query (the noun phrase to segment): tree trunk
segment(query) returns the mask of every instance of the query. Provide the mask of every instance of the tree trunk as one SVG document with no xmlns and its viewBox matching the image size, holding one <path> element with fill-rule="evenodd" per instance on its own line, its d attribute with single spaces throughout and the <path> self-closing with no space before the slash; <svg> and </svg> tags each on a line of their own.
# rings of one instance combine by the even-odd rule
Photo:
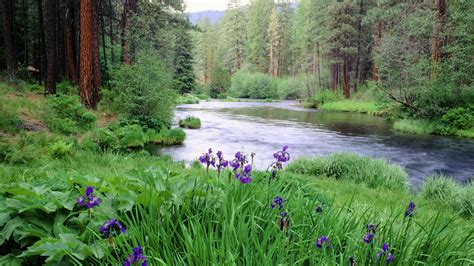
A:
<svg viewBox="0 0 474 266">
<path fill-rule="evenodd" d="M 40 74 L 42 82 L 46 81 L 47 60 L 45 44 L 45 35 L 44 26 L 43 7 L 42 0 L 37 0 L 38 17 L 39 25 L 38 33 L 39 37 L 39 46 L 40 68 Z"/>
<path fill-rule="evenodd" d="M 321 68 L 320 51 L 320 44 L 321 43 L 317 42 L 317 64 L 318 80 L 319 88 L 322 88 L 321 79 Z"/>
<path fill-rule="evenodd" d="M 100 77 L 100 68 L 98 62 L 99 47 L 98 42 L 98 4 L 96 0 L 81 0 L 80 17 L 81 26 L 80 31 L 80 93 L 81 99 L 85 106 L 89 108 L 95 109 L 99 101 Z"/>
<path fill-rule="evenodd" d="M 74 24 L 75 16 L 76 12 L 75 7 L 73 0 L 67 0 L 66 10 L 65 27 L 66 49 L 67 73 L 69 80 L 74 84 L 79 84 L 77 72 L 77 66 L 75 54 L 75 37 Z"/>
<path fill-rule="evenodd" d="M 4 45 L 6 65 L 7 72 L 6 73 L 7 80 L 12 81 L 16 79 L 17 69 L 17 57 L 15 49 L 14 29 L 14 25 L 15 17 L 14 19 L 15 11 L 15 0 L 0 0 L 2 16 L 3 18 Z"/>
<path fill-rule="evenodd" d="M 443 45 L 441 36 L 440 36 L 443 32 L 445 27 L 447 15 L 447 5 L 445 0 L 435 0 L 436 10 L 436 16 L 433 28 L 431 42 L 431 63 L 432 61 L 431 78 L 436 79 L 438 75 L 439 69 L 439 64 L 441 60 L 442 56 L 442 47 Z"/>
<path fill-rule="evenodd" d="M 107 55 L 105 37 L 105 28 L 104 11 L 105 11 L 104 4 L 104 0 L 100 0 L 100 20 L 101 32 L 101 36 L 103 52 L 103 58 L 105 66 L 107 66 Z"/>
<path fill-rule="evenodd" d="M 131 24 L 131 18 L 133 14 L 137 12 L 137 0 L 125 0 L 124 4 L 124 8 L 122 17 L 121 32 L 121 49 L 122 47 L 121 61 L 126 64 L 132 64 L 133 60 L 132 50 L 128 39 L 130 36 L 128 37 Z"/>
<path fill-rule="evenodd" d="M 339 64 L 336 63 L 331 65 L 331 88 L 334 90 L 332 91 L 337 91 L 338 86 L 339 74 Z"/>
<path fill-rule="evenodd" d="M 374 53 L 378 53 L 380 50 L 382 34 L 382 22 L 380 18 L 377 18 L 376 23 L 375 29 L 374 44 Z M 376 82 L 378 82 L 379 78 L 378 66 L 376 60 L 374 60 L 373 67 L 373 80 Z"/>
<path fill-rule="evenodd" d="M 47 62 L 46 74 L 45 89 L 45 94 L 47 95 L 56 93 L 56 83 L 58 74 L 57 53 L 56 24 L 57 18 L 57 4 L 56 0 L 46 0 L 45 5 L 46 10 L 45 19 L 45 42 Z"/>
<path fill-rule="evenodd" d="M 344 56 L 343 71 L 343 88 L 344 96 L 347 98 L 351 97 L 350 96 L 350 80 L 349 63 L 349 59 L 347 55 Z"/>
<path fill-rule="evenodd" d="M 114 64 L 115 64 L 114 42 L 113 27 L 113 25 L 114 11 L 111 0 L 108 1 L 109 17 L 109 33 L 110 43 L 111 63 Z"/>
</svg>

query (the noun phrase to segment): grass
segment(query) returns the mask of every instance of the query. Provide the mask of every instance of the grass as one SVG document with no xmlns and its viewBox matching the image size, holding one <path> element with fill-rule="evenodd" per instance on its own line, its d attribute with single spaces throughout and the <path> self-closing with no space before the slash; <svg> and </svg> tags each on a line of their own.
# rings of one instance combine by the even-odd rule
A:
<svg viewBox="0 0 474 266">
<path fill-rule="evenodd" d="M 361 183 L 373 188 L 382 188 L 404 190 L 407 184 L 407 175 L 403 168 L 397 165 L 388 163 L 382 159 L 376 159 L 369 157 L 364 157 L 356 154 L 348 153 L 336 153 L 328 156 L 309 158 L 300 158 L 290 164 L 287 170 L 294 173 L 316 176 L 323 176 L 333 177 L 339 180 L 349 180 L 357 183 Z"/>
<path fill-rule="evenodd" d="M 474 128 L 463 130 L 451 129 L 447 128 L 437 121 L 431 121 L 419 119 L 402 119 L 394 123 L 393 128 L 398 131 L 406 133 L 422 135 L 450 135 L 468 138 L 474 138 Z"/>
<path fill-rule="evenodd" d="M 13 251 L 3 244 L 2 249 L 12 255 L 25 254 L 20 257 L 8 257 L 26 263 L 33 261 L 43 262 L 48 255 L 54 263 L 59 258 L 64 263 L 75 261 L 85 264 L 117 265 L 123 262 L 134 246 L 141 245 L 150 265 L 174 264 L 306 264 L 310 265 L 333 264 L 349 264 L 349 257 L 355 257 L 360 265 L 377 265 L 376 258 L 382 242 L 386 242 L 393 248 L 395 263 L 404 265 L 422 262 L 426 264 L 468 263 L 472 257 L 474 245 L 472 220 L 458 216 L 450 207 L 438 204 L 429 198 L 411 193 L 404 189 L 373 188 L 354 179 L 292 173 L 291 166 L 275 180 L 268 182 L 269 173 L 255 171 L 253 182 L 246 185 L 238 182 L 225 170 L 220 178 L 213 170 L 207 175 L 204 168 L 195 166 L 188 168 L 165 157 L 159 158 L 143 154 L 126 155 L 94 152 L 76 149 L 76 153 L 62 158 L 44 157 L 28 165 L 3 164 L 0 173 L 0 195 L 17 205 L 0 203 L 0 209 L 6 208 L 10 218 L 19 222 L 13 232 L 21 232 L 30 226 L 29 213 L 35 213 L 34 220 L 43 217 L 42 227 L 52 226 L 55 219 L 47 220 L 60 214 L 68 215 L 64 223 L 56 228 L 56 233 L 46 231 L 33 225 L 43 242 L 39 242 L 27 231 L 22 235 L 29 245 Z M 85 185 L 92 185 L 102 203 L 92 211 L 93 220 L 88 220 L 87 212 L 75 207 L 71 210 L 65 209 L 82 193 Z M 98 233 L 98 228 L 109 218 L 116 218 L 126 227 L 127 233 L 114 238 L 115 252 Z M 41 202 L 52 197 L 65 197 L 63 201 L 56 201 L 47 210 L 55 210 L 48 215 L 41 205 L 28 205 L 23 193 L 33 200 Z M 369 245 L 362 242 L 366 224 L 379 224 L 375 237 L 376 243 Z M 314 241 L 323 234 L 331 239 L 331 249 L 317 249 Z M 413 218 L 404 219 L 404 210 L 411 199 L 417 204 L 417 211 Z M 280 215 L 282 211 L 287 211 L 291 226 L 280 231 Z M 276 195 L 285 198 L 283 209 L 271 209 L 270 204 Z M 82 234 L 82 237 L 65 236 L 65 232 Z M 323 207 L 323 213 L 317 213 L 313 210 L 319 205 Z M 31 206 L 20 213 L 21 206 Z M 28 191 L 42 191 L 39 195 Z"/>
<path fill-rule="evenodd" d="M 201 121 L 200 119 L 196 117 L 189 116 L 184 119 L 181 119 L 179 122 L 179 126 L 182 128 L 197 129 L 201 128 Z"/>
<path fill-rule="evenodd" d="M 197 96 L 190 94 L 186 94 L 184 95 L 179 95 L 176 100 L 176 104 L 199 104 L 200 98 L 197 97 Z"/>
<path fill-rule="evenodd" d="M 385 114 L 385 111 L 381 109 L 375 102 L 369 102 L 353 100 L 338 100 L 340 101 L 326 102 L 324 103 L 318 108 L 322 110 L 333 111 L 352 112 L 365 113 L 373 115 L 381 116 Z"/>
</svg>

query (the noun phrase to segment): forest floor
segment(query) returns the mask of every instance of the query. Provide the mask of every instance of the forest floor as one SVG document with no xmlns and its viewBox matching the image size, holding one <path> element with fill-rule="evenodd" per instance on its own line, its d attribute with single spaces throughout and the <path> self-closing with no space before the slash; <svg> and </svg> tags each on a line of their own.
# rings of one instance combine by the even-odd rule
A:
<svg viewBox="0 0 474 266">
<path fill-rule="evenodd" d="M 394 264 L 411 264 L 422 261 L 428 264 L 444 263 L 469 264 L 474 256 L 474 239 L 472 186 L 450 190 L 443 186 L 417 193 L 407 186 L 407 176 L 403 169 L 379 160 L 342 155 L 308 161 L 294 161 L 271 180 L 269 172 L 251 171 L 252 181 L 248 184 L 241 183 L 229 169 L 219 174 L 213 170 L 208 172 L 197 162 L 188 167 L 165 156 L 157 157 L 140 150 L 105 151 L 92 148 L 81 140 L 86 133 L 66 134 L 44 130 L 48 123 L 44 118 L 47 103 L 43 96 L 32 91 L 14 92 L 10 89 L 1 89 L 0 190 L 0 264 L 11 265 L 38 263 L 77 263 L 103 265 L 122 264 L 134 246 L 141 245 L 150 264 L 242 264 L 269 263 L 348 264 L 351 259 L 365 265 L 378 265 L 392 254 Z M 118 219 L 126 229 L 125 233 L 116 232 L 108 240 L 100 234 L 99 227 L 112 218 Z M 86 186 L 92 186 L 100 204 L 88 210 L 75 202 L 84 192 Z M 116 114 L 95 112 L 99 125 L 106 125 L 116 120 Z M 38 123 L 43 130 L 15 129 L 18 120 Z M 331 240 L 319 248 L 317 240 L 324 236 Z M 411 200 L 417 205 L 407 214 L 407 206 Z M 391 247 L 383 253 L 382 246 L 384 241 Z M 451 199 L 446 201 L 448 191 Z M 227 154 L 226 159 L 234 157 Z"/>
</svg>

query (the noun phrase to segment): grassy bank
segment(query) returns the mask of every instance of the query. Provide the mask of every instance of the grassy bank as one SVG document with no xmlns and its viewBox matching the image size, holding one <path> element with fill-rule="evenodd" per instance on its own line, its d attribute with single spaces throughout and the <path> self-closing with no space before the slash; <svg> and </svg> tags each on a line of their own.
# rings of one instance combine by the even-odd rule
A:
<svg viewBox="0 0 474 266">
<path fill-rule="evenodd" d="M 452 129 L 448 128 L 442 124 L 438 121 L 433 121 L 417 119 L 402 119 L 394 123 L 393 128 L 398 131 L 407 133 L 423 135 L 430 135 L 428 134 L 437 135 L 450 135 L 467 138 L 474 138 L 474 128 L 468 129 Z"/>
<path fill-rule="evenodd" d="M 103 153 L 84 150 L 78 147 L 73 154 L 57 159 L 47 156 L 26 165 L 3 164 L 0 173 L 0 207 L 2 211 L 0 247 L 3 253 L 0 262 L 7 264 L 37 262 L 65 263 L 72 262 L 88 264 L 122 264 L 134 246 L 141 245 L 149 264 L 234 264 L 271 263 L 348 264 L 351 257 L 363 265 L 376 265 L 382 242 L 388 243 L 396 264 L 411 264 L 421 261 L 427 264 L 446 263 L 469 263 L 474 246 L 472 219 L 459 215 L 451 206 L 439 204 L 430 197 L 412 194 L 400 186 L 381 185 L 374 189 L 369 184 L 349 177 L 341 178 L 311 171 L 300 174 L 294 173 L 305 164 L 296 162 L 269 182 L 270 173 L 252 171 L 253 181 L 248 184 L 239 183 L 227 169 L 219 177 L 214 170 L 207 173 L 203 167 L 197 165 L 188 168 L 165 157 L 159 158 L 142 153 L 128 154 Z M 82 195 L 86 186 L 94 186 L 94 196 L 100 198 L 100 204 L 89 212 L 75 202 Z M 100 235 L 99 227 L 112 218 L 117 219 L 126 229 L 125 234 L 117 233 L 110 240 Z M 369 224 L 377 224 L 374 238 L 368 245 L 363 240 Z M 321 235 L 330 238 L 330 247 L 319 248 L 314 244 Z M 411 199 L 416 203 L 416 213 L 405 218 L 404 212 Z M 277 195 L 284 199 L 282 208 L 272 208 L 271 204 Z M 387 167 L 388 172 L 398 175 L 399 170 L 392 171 L 390 166 L 376 161 L 372 167 Z M 345 165 L 347 161 L 338 157 L 324 160 L 342 160 L 339 165 Z M 382 178 L 390 178 L 390 173 Z"/>
<path fill-rule="evenodd" d="M 319 109 L 323 110 L 332 111 L 349 112 L 366 113 L 372 115 L 381 116 L 387 113 L 378 106 L 376 102 L 367 102 L 355 100 L 339 100 L 341 101 L 327 102 L 320 105 Z"/>
</svg>

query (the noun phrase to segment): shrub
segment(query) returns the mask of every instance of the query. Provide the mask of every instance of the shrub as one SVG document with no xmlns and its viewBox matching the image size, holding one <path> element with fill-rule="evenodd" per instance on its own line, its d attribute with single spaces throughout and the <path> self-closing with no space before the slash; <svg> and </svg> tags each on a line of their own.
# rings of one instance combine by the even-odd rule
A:
<svg viewBox="0 0 474 266">
<path fill-rule="evenodd" d="M 86 108 L 81 104 L 78 96 L 57 95 L 48 98 L 47 109 L 43 117 L 49 128 L 54 131 L 67 134 L 76 133 L 89 128 L 93 127 L 96 120 L 96 118 L 94 114 L 86 110 Z"/>
<path fill-rule="evenodd" d="M 113 92 L 116 96 L 112 101 L 113 109 L 126 119 L 136 121 L 145 126 L 157 129 L 170 127 L 173 113 L 175 94 L 173 88 L 173 81 L 171 76 L 166 67 L 156 55 L 148 53 L 141 53 L 138 57 L 136 63 L 132 65 L 128 65 L 124 64 L 119 67 L 112 76 Z"/>
<path fill-rule="evenodd" d="M 209 85 L 209 93 L 212 98 L 216 98 L 221 94 L 225 93 L 230 86 L 231 82 L 231 77 L 228 71 L 223 68 L 220 64 L 218 64 L 214 67 L 212 75 L 212 79 Z"/>
<path fill-rule="evenodd" d="M 199 129 L 201 126 L 201 122 L 199 118 L 190 116 L 183 119 L 182 118 L 179 122 L 179 126 L 182 128 L 197 129 Z"/>
<path fill-rule="evenodd" d="M 328 156 L 312 158 L 301 158 L 289 164 L 287 170 L 295 173 L 319 176 L 324 175 L 338 179 L 349 180 L 359 183 L 364 183 L 373 188 L 379 187 L 383 187 L 391 189 L 404 189 L 407 182 L 407 174 L 402 167 L 394 164 L 389 164 L 385 159 L 375 159 L 370 157 L 366 157 L 350 153 L 335 153 Z"/>
<path fill-rule="evenodd" d="M 304 82 L 299 78 L 281 78 L 273 80 L 275 82 L 277 89 L 278 97 L 281 99 L 298 99 L 303 98 L 306 92 L 305 90 L 306 90 Z"/>
<path fill-rule="evenodd" d="M 344 96 L 339 92 L 335 92 L 331 90 L 327 89 L 320 89 L 322 90 L 317 90 L 314 96 L 313 95 L 313 100 L 315 104 L 315 105 L 319 107 L 321 105 L 329 102 L 333 102 L 344 99 Z"/>
<path fill-rule="evenodd" d="M 203 93 L 200 93 L 195 95 L 199 100 L 203 100 L 207 101 L 209 100 L 209 96 L 208 95 Z"/>
<path fill-rule="evenodd" d="M 0 129 L 1 131 L 10 132 L 18 132 L 20 129 L 22 125 L 22 121 L 17 117 L 17 115 L 11 112 L 5 108 L 4 107 L 2 102 L 0 102 Z"/>
<path fill-rule="evenodd" d="M 157 132 L 153 130 L 149 130 L 147 131 L 147 135 L 149 142 L 154 144 L 157 145 L 178 145 L 182 144 L 184 140 L 186 135 L 184 131 L 180 128 L 175 128 L 173 129 L 162 129 L 158 134 Z"/>
<path fill-rule="evenodd" d="M 230 89 L 227 94 L 233 97 L 240 98 L 267 99 L 265 98 L 277 98 L 277 89 L 275 84 L 272 80 L 270 76 L 260 73 L 251 73 L 240 71 L 233 75 Z"/>
<path fill-rule="evenodd" d="M 186 95 L 181 95 L 177 97 L 176 102 L 176 104 L 199 104 L 199 98 L 196 97 L 196 96 L 189 94 L 184 94 Z"/>
<path fill-rule="evenodd" d="M 79 92 L 78 88 L 67 81 L 63 81 L 56 84 L 57 90 L 58 93 L 68 95 L 77 95 Z"/>
<path fill-rule="evenodd" d="M 127 125 L 119 128 L 116 133 L 117 135 L 119 146 L 123 148 L 143 148 L 144 146 L 148 141 L 147 135 L 145 133 L 140 125 L 132 124 L 134 125 Z"/>
<path fill-rule="evenodd" d="M 455 129 L 459 129 L 463 130 L 470 129 L 473 125 L 474 117 L 472 113 L 474 111 L 469 108 L 457 107 L 459 108 L 452 109 L 442 116 L 441 120 L 446 126 L 451 127 Z"/>
<path fill-rule="evenodd" d="M 98 149 L 102 151 L 112 151 L 118 148 L 119 146 L 119 140 L 115 133 L 109 129 L 107 128 L 100 128 L 93 131 L 87 140 L 97 145 Z"/>
<path fill-rule="evenodd" d="M 52 157 L 57 159 L 66 157 L 67 156 L 71 155 L 72 151 L 73 143 L 68 143 L 64 141 L 59 141 L 52 144 L 51 144 L 50 148 L 50 152 Z"/>
</svg>

